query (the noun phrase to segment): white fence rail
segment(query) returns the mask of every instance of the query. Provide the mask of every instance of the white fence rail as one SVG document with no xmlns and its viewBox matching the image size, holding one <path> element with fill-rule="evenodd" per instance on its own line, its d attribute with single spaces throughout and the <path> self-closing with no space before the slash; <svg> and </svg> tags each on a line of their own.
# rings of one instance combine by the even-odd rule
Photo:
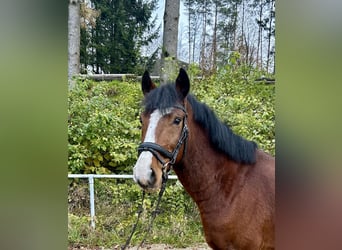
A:
<svg viewBox="0 0 342 250">
<path fill-rule="evenodd" d="M 124 179 L 133 179 L 133 175 L 124 174 L 120 175 L 114 175 L 116 174 L 111 175 L 107 175 L 89 174 L 68 174 L 68 178 L 87 178 L 88 180 L 89 185 L 90 205 L 90 212 L 91 226 L 94 230 L 95 228 L 95 209 L 94 190 L 94 179 L 97 178 L 105 178 Z M 169 178 L 167 179 L 177 179 L 177 175 L 171 175 L 167 177 Z"/>
</svg>

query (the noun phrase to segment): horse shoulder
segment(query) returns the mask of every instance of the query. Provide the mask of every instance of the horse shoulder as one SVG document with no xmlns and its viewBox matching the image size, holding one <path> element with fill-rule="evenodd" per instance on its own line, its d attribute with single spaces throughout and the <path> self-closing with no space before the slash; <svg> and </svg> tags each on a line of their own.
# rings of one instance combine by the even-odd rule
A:
<svg viewBox="0 0 342 250">
<path fill-rule="evenodd" d="M 243 245 L 248 249 L 254 249 L 254 247 L 260 247 L 263 249 L 265 247 L 274 246 L 275 198 L 275 162 L 273 157 L 261 151 L 257 151 L 257 161 L 255 165 L 240 166 L 241 170 L 241 181 L 236 189 L 236 196 L 230 205 L 229 220 L 230 228 L 232 232 L 235 232 L 236 241 Z"/>
</svg>

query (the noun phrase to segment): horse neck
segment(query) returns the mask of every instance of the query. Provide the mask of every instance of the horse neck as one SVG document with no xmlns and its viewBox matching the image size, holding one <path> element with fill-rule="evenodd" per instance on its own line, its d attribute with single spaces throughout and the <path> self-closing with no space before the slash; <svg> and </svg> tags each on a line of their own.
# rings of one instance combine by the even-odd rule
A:
<svg viewBox="0 0 342 250">
<path fill-rule="evenodd" d="M 212 147 L 207 134 L 202 127 L 193 121 L 191 111 L 190 109 L 188 123 L 189 131 L 189 135 L 187 143 L 187 149 L 185 154 L 181 163 L 173 167 L 180 181 L 186 190 L 195 201 L 197 204 L 214 196 L 221 195 L 229 196 L 229 192 L 230 188 L 226 188 L 229 185 L 233 186 L 237 179 L 236 177 L 239 173 L 240 169 L 238 164 L 228 159 L 227 156 L 218 151 Z M 224 190 L 226 191 L 222 193 L 223 186 L 225 186 Z"/>
</svg>

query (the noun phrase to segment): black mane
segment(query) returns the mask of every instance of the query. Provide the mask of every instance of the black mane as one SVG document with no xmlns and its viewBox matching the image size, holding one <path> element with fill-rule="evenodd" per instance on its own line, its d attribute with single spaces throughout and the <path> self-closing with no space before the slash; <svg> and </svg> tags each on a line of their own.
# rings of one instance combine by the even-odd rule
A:
<svg viewBox="0 0 342 250">
<path fill-rule="evenodd" d="M 238 135 L 234 134 L 230 127 L 220 121 L 212 110 L 206 105 L 196 100 L 195 97 L 189 94 L 187 99 L 193 110 L 194 118 L 195 122 L 202 126 L 207 132 L 213 147 L 229 156 L 230 158 L 236 162 L 246 164 L 254 164 L 256 160 L 255 157 L 255 152 L 257 148 L 257 144 L 255 142 L 247 140 Z M 162 112 L 178 103 L 180 99 L 175 87 L 175 84 L 166 84 L 154 89 L 146 95 L 143 104 L 146 112 L 151 112 L 156 109 L 158 109 Z"/>
</svg>

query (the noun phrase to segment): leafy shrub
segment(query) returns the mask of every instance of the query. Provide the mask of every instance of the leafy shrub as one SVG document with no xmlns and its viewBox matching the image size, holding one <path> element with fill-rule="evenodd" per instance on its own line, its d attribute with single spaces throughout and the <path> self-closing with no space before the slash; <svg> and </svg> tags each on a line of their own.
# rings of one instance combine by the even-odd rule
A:
<svg viewBox="0 0 342 250">
<path fill-rule="evenodd" d="M 197 98 L 212 108 L 220 119 L 231 127 L 234 132 L 250 140 L 256 141 L 260 148 L 274 155 L 275 151 L 275 85 L 266 85 L 262 83 L 257 83 L 253 81 L 263 73 L 252 69 L 247 69 L 247 67 L 237 67 L 233 64 L 227 66 L 216 74 L 207 79 L 199 81 L 195 81 L 192 87 L 192 91 Z"/>
<path fill-rule="evenodd" d="M 137 146 L 140 140 L 140 130 L 139 115 L 142 96 L 139 83 L 127 81 L 123 82 L 93 82 L 89 80 L 79 80 L 76 88 L 69 93 L 69 121 L 68 125 L 69 141 L 69 172 L 74 173 L 125 173 L 130 172 L 137 158 Z M 246 138 L 257 142 L 261 148 L 273 154 L 275 153 L 275 116 L 274 112 L 275 94 L 275 86 L 252 82 L 263 73 L 246 67 L 237 67 L 233 62 L 208 79 L 192 82 L 192 91 L 198 99 L 211 107 L 224 122 L 231 126 L 234 131 Z"/>
<path fill-rule="evenodd" d="M 141 96 L 140 86 L 136 83 L 132 82 L 102 82 L 98 83 L 87 80 L 79 80 L 76 88 L 69 93 L 69 122 L 68 126 L 69 146 L 69 172 L 74 173 L 108 173 L 108 169 L 116 173 L 121 173 L 127 171 L 133 164 L 137 155 L 136 147 L 139 141 L 140 135 L 140 124 L 138 119 Z"/>
</svg>

